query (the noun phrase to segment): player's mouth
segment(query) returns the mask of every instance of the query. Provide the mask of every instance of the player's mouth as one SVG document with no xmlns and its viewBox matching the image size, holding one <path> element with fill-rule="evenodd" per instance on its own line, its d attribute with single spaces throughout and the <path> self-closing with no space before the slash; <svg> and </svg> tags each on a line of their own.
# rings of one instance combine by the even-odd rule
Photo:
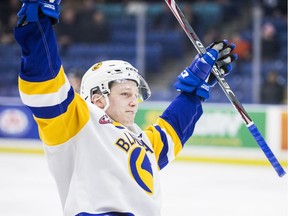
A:
<svg viewBox="0 0 288 216">
<path fill-rule="evenodd" d="M 135 111 L 128 110 L 127 112 L 126 110 L 126 113 L 131 114 L 133 114 L 134 116 L 135 112 Z"/>
</svg>

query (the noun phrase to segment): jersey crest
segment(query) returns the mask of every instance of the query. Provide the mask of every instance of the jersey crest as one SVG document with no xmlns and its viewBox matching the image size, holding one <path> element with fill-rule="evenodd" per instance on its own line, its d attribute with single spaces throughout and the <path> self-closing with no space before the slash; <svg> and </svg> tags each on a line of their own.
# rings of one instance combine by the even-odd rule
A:
<svg viewBox="0 0 288 216">
<path fill-rule="evenodd" d="M 151 196 L 154 192 L 154 186 L 153 173 L 150 160 L 149 159 L 147 155 L 148 152 L 153 153 L 152 149 L 141 139 L 137 138 L 131 134 L 127 132 L 124 132 L 125 138 L 123 137 L 118 139 L 115 144 L 116 145 L 121 149 L 125 151 L 128 156 L 128 168 L 131 176 L 136 182 L 147 194 L 151 194 Z"/>
</svg>

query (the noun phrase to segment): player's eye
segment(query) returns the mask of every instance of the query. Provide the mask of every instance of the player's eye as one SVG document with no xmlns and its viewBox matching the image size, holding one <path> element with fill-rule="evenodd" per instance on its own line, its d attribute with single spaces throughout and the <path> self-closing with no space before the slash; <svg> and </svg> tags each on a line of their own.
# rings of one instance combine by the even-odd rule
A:
<svg viewBox="0 0 288 216">
<path fill-rule="evenodd" d="M 129 96 L 129 93 L 125 92 L 122 92 L 121 95 L 125 96 Z"/>
</svg>

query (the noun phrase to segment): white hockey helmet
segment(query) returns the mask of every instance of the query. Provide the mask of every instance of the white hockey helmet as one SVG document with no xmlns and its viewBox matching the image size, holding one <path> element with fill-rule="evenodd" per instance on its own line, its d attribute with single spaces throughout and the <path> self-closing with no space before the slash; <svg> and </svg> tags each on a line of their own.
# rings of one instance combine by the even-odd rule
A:
<svg viewBox="0 0 288 216">
<path fill-rule="evenodd" d="M 133 67 L 130 63 L 120 60 L 106 60 L 108 61 L 103 61 L 95 64 L 85 73 L 82 79 L 80 90 L 80 94 L 85 100 L 90 102 L 94 93 L 100 93 L 106 97 L 110 92 L 110 88 L 109 84 L 114 81 L 128 80 L 132 80 L 136 82 L 138 86 L 139 92 L 139 103 L 149 98 L 151 94 L 150 88 L 144 78 L 139 74 L 137 69 Z"/>
</svg>

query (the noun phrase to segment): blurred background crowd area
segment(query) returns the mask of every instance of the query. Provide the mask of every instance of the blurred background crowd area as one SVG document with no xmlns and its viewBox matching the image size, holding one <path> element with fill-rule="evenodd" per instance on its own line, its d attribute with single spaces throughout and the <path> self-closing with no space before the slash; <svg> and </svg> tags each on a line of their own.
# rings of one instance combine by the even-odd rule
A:
<svg viewBox="0 0 288 216">
<path fill-rule="evenodd" d="M 179 25 L 164 1 L 94 0 L 63 0 L 61 8 L 60 24 L 55 26 L 60 55 L 64 66 L 69 77 L 76 90 L 79 83 L 79 79 L 88 68 L 98 61 L 110 59 L 120 59 L 128 61 L 139 69 L 151 86 L 152 92 L 151 100 L 171 100 L 177 93 L 173 87 L 178 74 L 191 62 L 196 53 L 195 49 Z M 177 1 L 186 17 L 199 37 L 206 46 L 212 42 L 227 39 L 235 44 L 239 59 L 233 66 L 232 76 L 227 77 L 227 81 L 241 103 L 287 104 L 287 0 L 199 0 Z M 17 13 L 21 5 L 20 0 L 1 0 L 0 7 L 0 96 L 9 97 L 18 97 L 17 76 L 20 69 L 21 52 L 13 37 L 13 30 L 17 22 Z M 224 103 L 228 101 L 220 87 L 216 86 L 212 91 L 209 102 L 215 102 Z"/>
</svg>

